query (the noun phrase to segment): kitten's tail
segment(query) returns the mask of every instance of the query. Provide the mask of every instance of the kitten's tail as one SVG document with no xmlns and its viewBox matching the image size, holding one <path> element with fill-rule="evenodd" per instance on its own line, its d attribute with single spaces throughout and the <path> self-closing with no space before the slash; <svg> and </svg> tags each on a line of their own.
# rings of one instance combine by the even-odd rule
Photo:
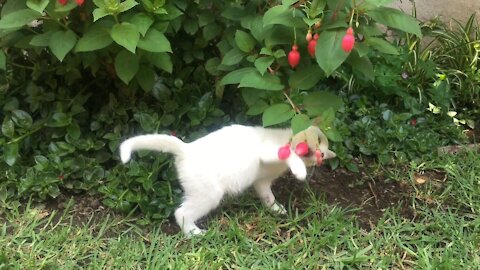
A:
<svg viewBox="0 0 480 270">
<path fill-rule="evenodd" d="M 130 159 L 133 151 L 142 150 L 151 150 L 170 153 L 177 155 L 182 154 L 186 145 L 183 141 L 176 137 L 167 135 L 157 134 L 152 134 L 148 135 L 142 135 L 133 137 L 126 140 L 120 145 L 120 156 L 123 163 L 127 163 Z"/>
</svg>

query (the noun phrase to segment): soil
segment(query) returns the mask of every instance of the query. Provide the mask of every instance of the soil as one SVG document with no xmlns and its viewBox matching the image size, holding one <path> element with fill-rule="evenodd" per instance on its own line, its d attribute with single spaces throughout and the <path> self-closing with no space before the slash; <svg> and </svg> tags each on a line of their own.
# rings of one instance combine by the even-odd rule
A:
<svg viewBox="0 0 480 270">
<path fill-rule="evenodd" d="M 353 209 L 349 213 L 354 216 L 361 227 L 367 230 L 371 229 L 382 216 L 384 211 L 390 207 L 398 207 L 403 216 L 410 218 L 414 215 L 407 200 L 411 185 L 388 180 L 382 177 L 371 178 L 367 172 L 354 173 L 341 169 L 333 171 L 324 166 L 311 171 L 307 182 L 301 182 L 295 179 L 289 174 L 285 175 L 282 179 L 278 179 L 273 187 L 273 191 L 278 201 L 284 205 L 290 205 L 293 209 L 297 208 L 300 212 L 306 207 L 303 198 L 312 195 L 332 206 L 337 205 L 343 208 Z M 102 218 L 113 213 L 101 204 L 101 198 L 84 194 L 82 195 L 62 195 L 57 199 L 40 205 L 47 216 L 54 210 L 62 211 L 66 208 L 69 201 L 73 199 L 69 212 L 74 218 L 74 224 L 83 225 L 93 217 L 96 222 L 101 222 Z M 231 200 L 220 207 L 210 215 L 199 222 L 199 227 L 207 227 L 208 221 L 218 217 L 220 211 L 234 212 L 239 206 L 248 211 L 257 211 L 252 207 L 241 205 L 227 205 Z M 178 233 L 179 229 L 172 217 L 162 222 L 161 227 L 163 232 L 170 235 Z M 257 199 L 252 199 L 255 204 L 261 205 Z"/>
<path fill-rule="evenodd" d="M 413 212 L 408 203 L 406 202 L 410 187 L 408 183 L 400 183 L 395 181 L 391 181 L 381 178 L 371 179 L 365 171 L 358 173 L 353 173 L 343 169 L 338 169 L 333 171 L 325 167 L 322 167 L 315 170 L 308 181 L 308 185 L 310 186 L 316 197 L 322 198 L 330 205 L 337 205 L 343 208 L 352 209 L 351 214 L 355 216 L 358 223 L 361 227 L 368 230 L 372 228 L 382 216 L 384 211 L 390 207 L 399 207 L 400 213 L 409 218 L 413 216 Z M 288 197 L 297 198 L 301 198 L 308 195 L 303 183 L 300 182 L 292 177 L 287 177 L 282 181 L 278 181 L 273 188 L 278 201 L 284 203 L 288 202 Z M 296 208 L 303 209 L 300 200 L 296 199 L 292 199 L 292 206 Z"/>
</svg>

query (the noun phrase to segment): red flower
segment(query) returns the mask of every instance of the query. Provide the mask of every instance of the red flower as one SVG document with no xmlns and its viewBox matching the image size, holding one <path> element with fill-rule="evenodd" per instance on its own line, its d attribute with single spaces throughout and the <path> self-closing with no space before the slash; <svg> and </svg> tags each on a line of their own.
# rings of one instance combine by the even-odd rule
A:
<svg viewBox="0 0 480 270">
<path fill-rule="evenodd" d="M 58 0 L 58 3 L 63 6 L 67 4 L 68 2 L 68 0 Z"/>
<path fill-rule="evenodd" d="M 78 6 L 79 5 L 80 6 L 84 4 L 84 0 L 75 0 Z"/>
</svg>

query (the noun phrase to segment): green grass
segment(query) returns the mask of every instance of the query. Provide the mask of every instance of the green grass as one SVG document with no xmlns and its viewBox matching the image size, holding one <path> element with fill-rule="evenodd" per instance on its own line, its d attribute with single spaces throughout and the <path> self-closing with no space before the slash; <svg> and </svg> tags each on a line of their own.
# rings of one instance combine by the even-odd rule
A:
<svg viewBox="0 0 480 270">
<path fill-rule="evenodd" d="M 45 215 L 44 211 L 29 205 L 24 212 L 8 211 L 1 221 L 0 234 L 0 269 L 330 269 L 480 269 L 480 155 L 471 152 L 464 154 L 445 156 L 437 160 L 419 164 L 412 164 L 405 170 L 389 171 L 391 177 L 399 181 L 408 181 L 413 187 L 408 195 L 415 217 L 404 217 L 397 208 L 389 208 L 371 231 L 360 229 L 353 214 L 354 210 L 327 204 L 313 194 L 303 199 L 306 210 L 301 212 L 291 211 L 288 217 L 278 217 L 263 209 L 239 208 L 226 206 L 208 222 L 209 230 L 205 236 L 186 239 L 180 234 L 169 236 L 161 232 L 159 224 L 139 226 L 140 218 L 124 217 L 112 214 L 94 215 L 84 224 L 77 224 L 70 205 L 63 213 L 56 212 Z M 431 177 L 424 185 L 415 185 L 415 177 L 425 171 L 446 172 L 446 177 Z M 244 198 L 246 204 L 255 200 Z M 439 173 L 433 175 L 444 176 Z"/>
</svg>

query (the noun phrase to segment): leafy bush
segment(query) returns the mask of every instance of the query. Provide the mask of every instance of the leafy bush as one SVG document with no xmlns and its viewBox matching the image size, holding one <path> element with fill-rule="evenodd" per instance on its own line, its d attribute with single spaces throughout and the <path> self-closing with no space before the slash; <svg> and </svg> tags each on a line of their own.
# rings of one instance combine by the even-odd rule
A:
<svg viewBox="0 0 480 270">
<path fill-rule="evenodd" d="M 227 1 L 205 0 L 197 1 L 131 0 L 55 1 L 43 0 L 11 1 L 2 6 L 0 24 L 1 47 L 0 60 L 2 87 L 0 92 L 2 111 L 1 153 L 6 161 L 0 165 L 4 179 L 0 185 L 0 202 L 9 198 L 34 196 L 42 199 L 56 196 L 67 189 L 73 192 L 99 190 L 105 197 L 105 204 L 118 209 L 128 210 L 137 205 L 144 211 L 161 217 L 169 214 L 178 197 L 172 161 L 162 154 L 155 158 L 144 153 L 127 167 L 119 164 L 116 151 L 120 140 L 132 134 L 148 132 L 175 132 L 184 139 L 191 140 L 227 122 L 258 122 L 260 116 L 264 126 L 290 124 L 296 133 L 316 121 L 333 142 L 344 141 L 336 111 L 345 110 L 342 99 L 337 96 L 345 81 L 353 79 L 388 90 L 390 82 L 385 73 L 396 71 L 374 68 L 376 61 L 397 62 L 400 50 L 386 39 L 378 24 L 382 24 L 393 30 L 396 36 L 422 36 L 418 21 L 400 11 L 381 6 L 387 1 L 369 0 L 360 2 L 320 0 L 306 1 Z M 295 44 L 298 55 L 289 58 Z M 396 83 L 399 96 L 404 96 L 401 91 L 402 85 Z M 342 165 L 347 165 L 350 159 L 346 154 Z M 291 62 L 300 54 L 299 64 Z M 353 27 L 354 38 L 347 32 Z"/>
</svg>

